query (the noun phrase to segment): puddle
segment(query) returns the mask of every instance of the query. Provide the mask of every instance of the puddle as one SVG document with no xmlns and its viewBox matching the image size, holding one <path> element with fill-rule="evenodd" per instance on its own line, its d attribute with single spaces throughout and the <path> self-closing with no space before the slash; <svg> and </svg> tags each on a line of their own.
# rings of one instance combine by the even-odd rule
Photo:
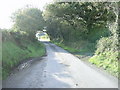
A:
<svg viewBox="0 0 120 90">
<path fill-rule="evenodd" d="M 31 66 L 31 64 L 37 61 L 40 61 L 45 59 L 45 57 L 41 57 L 37 58 L 34 58 L 23 63 L 18 66 L 17 69 L 19 71 Z"/>
<path fill-rule="evenodd" d="M 31 61 L 28 61 L 22 64 L 17 67 L 17 70 L 21 70 L 25 68 L 30 66 L 30 65 L 33 60 L 29 60 Z"/>
</svg>

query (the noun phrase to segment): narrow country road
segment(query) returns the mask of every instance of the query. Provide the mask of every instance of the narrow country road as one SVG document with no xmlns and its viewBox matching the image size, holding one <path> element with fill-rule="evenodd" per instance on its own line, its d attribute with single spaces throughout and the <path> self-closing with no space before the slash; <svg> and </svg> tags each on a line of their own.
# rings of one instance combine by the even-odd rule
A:
<svg viewBox="0 0 120 90">
<path fill-rule="evenodd" d="M 114 77 L 107 74 L 100 73 L 100 72 L 86 64 L 79 59 L 73 55 L 69 53 L 61 48 L 51 43 L 45 43 L 47 52 L 47 56 L 42 59 L 43 60 L 38 60 L 36 61 L 28 67 L 19 71 L 17 71 L 13 74 L 8 77 L 4 82 L 3 80 L 3 88 L 118 88 L 118 82 L 117 78 Z"/>
</svg>

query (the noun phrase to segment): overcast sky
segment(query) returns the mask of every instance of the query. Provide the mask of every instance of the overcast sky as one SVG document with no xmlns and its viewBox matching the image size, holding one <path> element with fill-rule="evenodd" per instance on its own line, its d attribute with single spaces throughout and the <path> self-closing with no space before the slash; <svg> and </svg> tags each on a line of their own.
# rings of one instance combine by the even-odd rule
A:
<svg viewBox="0 0 120 90">
<path fill-rule="evenodd" d="M 39 9 L 43 10 L 43 6 L 44 7 L 46 3 L 49 3 L 53 0 L 1 0 L 0 3 L 0 28 L 7 28 L 7 29 L 11 28 L 12 24 L 13 24 L 10 18 L 12 14 L 13 13 L 18 9 L 25 7 L 27 5 L 32 5 L 34 7 L 41 8 Z"/>
</svg>

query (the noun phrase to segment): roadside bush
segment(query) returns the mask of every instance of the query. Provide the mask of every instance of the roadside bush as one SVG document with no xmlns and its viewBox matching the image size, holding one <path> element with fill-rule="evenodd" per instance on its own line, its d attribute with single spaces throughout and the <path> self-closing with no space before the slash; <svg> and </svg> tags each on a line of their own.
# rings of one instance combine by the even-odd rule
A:
<svg viewBox="0 0 120 90">
<path fill-rule="evenodd" d="M 119 53 L 117 49 L 116 50 L 117 46 L 116 48 L 116 43 L 114 41 L 113 36 L 109 37 L 104 37 L 99 40 L 97 44 L 97 49 L 94 56 L 88 60 L 90 61 L 90 62 L 98 66 L 98 67 L 102 67 L 103 68 L 115 76 L 118 77 L 118 63 L 119 61 L 118 60 L 120 51 Z"/>
<path fill-rule="evenodd" d="M 113 41 L 112 37 L 104 37 L 102 38 L 98 41 L 97 46 L 96 54 L 99 54 L 104 52 L 105 51 L 110 51 L 113 47 Z"/>
</svg>

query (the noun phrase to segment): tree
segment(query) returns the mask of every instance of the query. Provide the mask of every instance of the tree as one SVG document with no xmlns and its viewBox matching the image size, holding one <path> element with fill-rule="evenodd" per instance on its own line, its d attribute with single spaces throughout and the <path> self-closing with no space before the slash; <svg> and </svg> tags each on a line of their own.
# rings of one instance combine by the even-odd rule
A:
<svg viewBox="0 0 120 90">
<path fill-rule="evenodd" d="M 55 3 L 48 5 L 45 10 L 44 15 L 46 22 L 50 22 L 47 24 L 49 33 L 52 33 L 52 31 L 57 32 L 62 32 L 58 34 L 62 34 L 64 40 L 68 41 L 71 40 L 77 40 L 75 41 L 82 39 L 90 40 L 91 35 L 93 34 L 93 35 L 98 33 L 99 32 L 107 32 L 105 33 L 99 33 L 99 36 L 94 38 L 96 39 L 90 41 L 94 41 L 98 39 L 102 36 L 108 35 L 109 34 L 107 24 L 108 20 L 113 20 L 115 18 L 115 14 L 111 12 L 109 6 L 108 8 L 109 3 L 103 2 L 55 2 Z M 57 21 L 58 24 L 60 25 L 56 25 L 56 31 L 54 31 L 54 29 L 49 28 L 52 27 L 50 24 L 55 25 Z M 56 34 L 52 34 L 50 35 L 54 35 Z M 98 28 L 102 28 L 103 29 L 100 29 Z M 96 36 L 98 35 L 94 35 Z"/>
<path fill-rule="evenodd" d="M 21 9 L 14 13 L 12 17 L 12 19 L 14 23 L 14 28 L 18 30 L 27 32 L 29 34 L 29 38 L 32 40 L 35 36 L 36 31 L 41 30 L 43 29 L 44 25 L 44 20 L 42 16 L 42 13 L 39 9 L 35 8 L 30 8 L 26 7 L 28 8 Z"/>
</svg>

